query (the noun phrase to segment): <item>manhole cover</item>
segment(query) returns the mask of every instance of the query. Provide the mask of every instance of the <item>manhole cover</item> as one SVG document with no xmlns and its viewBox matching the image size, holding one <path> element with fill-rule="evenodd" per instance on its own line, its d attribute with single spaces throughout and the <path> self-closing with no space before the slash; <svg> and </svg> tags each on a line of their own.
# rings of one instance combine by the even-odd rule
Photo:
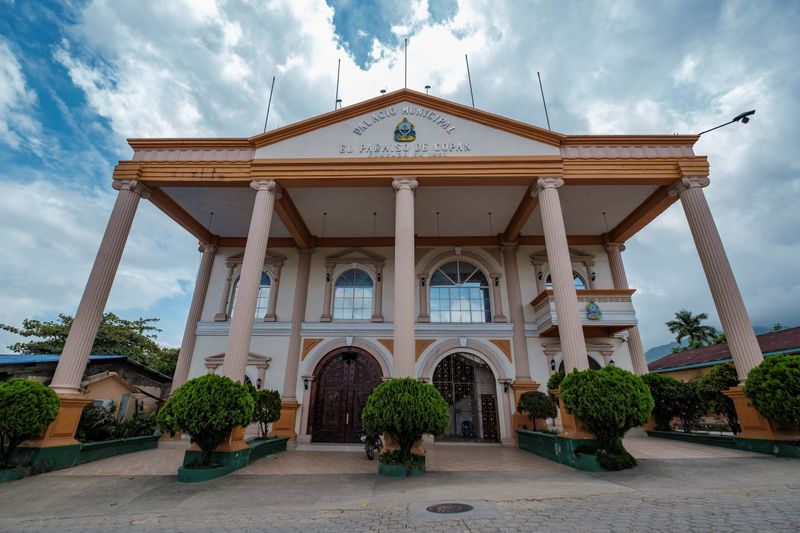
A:
<svg viewBox="0 0 800 533">
<path fill-rule="evenodd" d="M 467 512 L 473 510 L 473 507 L 470 505 L 459 503 L 442 503 L 438 504 L 432 505 L 426 508 L 426 510 L 432 513 L 442 513 L 446 514 L 459 513 Z"/>
</svg>

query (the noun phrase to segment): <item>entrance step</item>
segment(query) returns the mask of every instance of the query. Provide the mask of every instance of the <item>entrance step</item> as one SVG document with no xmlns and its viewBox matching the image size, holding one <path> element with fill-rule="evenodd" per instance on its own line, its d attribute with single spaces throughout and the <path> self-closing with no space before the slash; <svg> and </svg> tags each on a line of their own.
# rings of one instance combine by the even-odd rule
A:
<svg viewBox="0 0 800 533">
<path fill-rule="evenodd" d="M 293 449 L 296 451 L 306 451 L 329 452 L 357 452 L 364 453 L 364 446 L 361 444 L 352 444 L 344 443 L 346 444 L 332 443 L 300 443 Z"/>
</svg>

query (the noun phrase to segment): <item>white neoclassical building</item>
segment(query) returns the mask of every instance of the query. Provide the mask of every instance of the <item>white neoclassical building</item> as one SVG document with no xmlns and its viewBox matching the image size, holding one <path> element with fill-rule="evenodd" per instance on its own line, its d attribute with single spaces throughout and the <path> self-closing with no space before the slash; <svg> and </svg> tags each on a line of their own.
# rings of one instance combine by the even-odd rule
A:
<svg viewBox="0 0 800 533">
<path fill-rule="evenodd" d="M 514 443 L 514 428 L 524 421 L 515 411 L 515 399 L 524 391 L 540 389 L 554 371 L 617 365 L 641 374 L 647 369 L 622 258 L 624 243 L 676 201 L 682 202 L 737 368 L 744 376 L 762 357 L 703 192 L 709 171 L 707 160 L 692 150 L 698 136 L 567 136 L 413 91 L 401 90 L 246 139 L 130 139 L 134 157 L 118 164 L 112 177 L 119 194 L 52 386 L 63 397 L 61 441 L 68 441 L 69 399 L 80 405 L 80 380 L 139 200 L 147 199 L 200 240 L 200 265 L 173 386 L 209 371 L 281 391 L 284 407 L 274 431 L 301 442 L 350 442 L 359 439 L 361 409 L 372 389 L 383 379 L 409 375 L 436 385 L 451 406 L 451 423 L 443 440 Z"/>
</svg>

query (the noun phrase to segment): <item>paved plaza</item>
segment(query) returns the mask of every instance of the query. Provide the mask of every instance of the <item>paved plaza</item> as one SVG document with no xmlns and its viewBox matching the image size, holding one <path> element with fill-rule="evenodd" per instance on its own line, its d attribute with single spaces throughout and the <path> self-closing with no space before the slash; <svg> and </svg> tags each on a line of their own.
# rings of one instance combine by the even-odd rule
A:
<svg viewBox="0 0 800 533">
<path fill-rule="evenodd" d="M 355 451 L 290 451 L 257 462 L 221 480 L 197 485 L 177 484 L 174 473 L 184 449 L 174 446 L 118 457 L 0 485 L 0 530 L 9 531 L 270 531 L 800 531 L 800 461 L 661 439 L 637 437 L 626 439 L 626 446 L 639 460 L 638 468 L 623 472 L 590 474 L 579 472 L 516 449 L 487 446 L 429 445 L 429 473 L 419 479 L 384 479 L 375 474 L 376 464 Z M 425 510 L 428 505 L 447 502 L 468 503 L 475 509 L 463 515 L 434 515 Z"/>
</svg>

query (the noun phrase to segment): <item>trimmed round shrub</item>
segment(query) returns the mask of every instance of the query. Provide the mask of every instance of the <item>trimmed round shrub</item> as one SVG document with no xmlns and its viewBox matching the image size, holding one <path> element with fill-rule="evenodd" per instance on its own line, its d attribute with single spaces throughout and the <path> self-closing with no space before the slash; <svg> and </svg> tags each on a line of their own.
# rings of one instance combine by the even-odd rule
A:
<svg viewBox="0 0 800 533">
<path fill-rule="evenodd" d="M 751 401 L 753 405 L 765 418 L 791 425 L 800 425 L 800 355 L 776 355 L 765 358 L 761 364 L 749 372 L 745 386 L 745 394 Z"/>
<path fill-rule="evenodd" d="M 725 363 L 713 367 L 696 383 L 699 396 L 706 410 L 715 413 L 724 419 L 734 434 L 740 431 L 737 415 L 733 401 L 722 392 L 740 383 L 734 364 Z"/>
<path fill-rule="evenodd" d="M 580 420 L 597 438 L 598 447 L 597 460 L 604 467 L 610 470 L 617 470 L 635 466 L 636 461 L 623 447 L 621 439 L 629 429 L 646 423 L 654 407 L 654 402 L 649 390 L 642 379 L 630 372 L 613 365 L 596 370 L 574 371 L 566 376 L 560 386 L 561 397 L 566 410 Z"/>
<path fill-rule="evenodd" d="M 279 391 L 265 389 L 260 391 L 251 386 L 250 391 L 254 401 L 254 410 L 253 421 L 259 423 L 259 433 L 260 437 L 266 437 L 268 430 L 268 426 L 280 418 L 282 403 Z"/>
<path fill-rule="evenodd" d="M 16 447 L 25 440 L 39 436 L 57 416 L 60 405 L 60 401 L 55 392 L 38 381 L 19 378 L 13 378 L 0 383 L 0 468 L 6 468 L 9 464 Z"/>
<path fill-rule="evenodd" d="M 188 381 L 176 391 L 159 412 L 157 419 L 159 426 L 165 431 L 175 432 L 179 431 L 190 435 L 192 443 L 197 445 L 202 450 L 202 466 L 210 466 L 212 453 L 227 437 L 235 427 L 248 425 L 253 419 L 254 401 L 246 385 L 236 382 L 225 376 L 207 374 Z"/>
<path fill-rule="evenodd" d="M 642 376 L 642 379 L 649 388 L 654 401 L 654 408 L 652 414 L 655 419 L 656 426 L 655 430 L 666 431 L 671 431 L 671 420 L 678 415 L 680 410 L 677 402 L 678 398 L 678 389 L 680 386 L 680 381 L 672 377 L 657 373 L 649 373 Z"/>
<path fill-rule="evenodd" d="M 396 441 L 399 447 L 399 454 L 392 462 L 398 462 L 410 468 L 414 464 L 411 450 L 415 442 L 421 439 L 424 434 L 441 435 L 448 427 L 450 420 L 449 408 L 447 403 L 435 387 L 412 378 L 401 378 L 386 381 L 377 387 L 370 396 L 362 413 L 362 424 L 365 431 L 371 434 L 379 434 L 384 433 Z M 391 457 L 380 456 L 385 464 Z"/>
<path fill-rule="evenodd" d="M 557 415 L 557 410 L 555 402 L 547 394 L 537 391 L 529 391 L 521 395 L 517 405 L 518 412 L 526 412 L 533 424 L 534 432 L 536 429 L 536 420 L 542 418 L 555 418 Z"/>
<path fill-rule="evenodd" d="M 558 402 L 555 396 L 549 393 L 552 390 L 559 389 L 562 382 L 566 374 L 562 371 L 558 371 L 551 375 L 547 383 L 547 393 L 550 398 L 556 403 L 556 407 L 558 407 Z"/>
</svg>

